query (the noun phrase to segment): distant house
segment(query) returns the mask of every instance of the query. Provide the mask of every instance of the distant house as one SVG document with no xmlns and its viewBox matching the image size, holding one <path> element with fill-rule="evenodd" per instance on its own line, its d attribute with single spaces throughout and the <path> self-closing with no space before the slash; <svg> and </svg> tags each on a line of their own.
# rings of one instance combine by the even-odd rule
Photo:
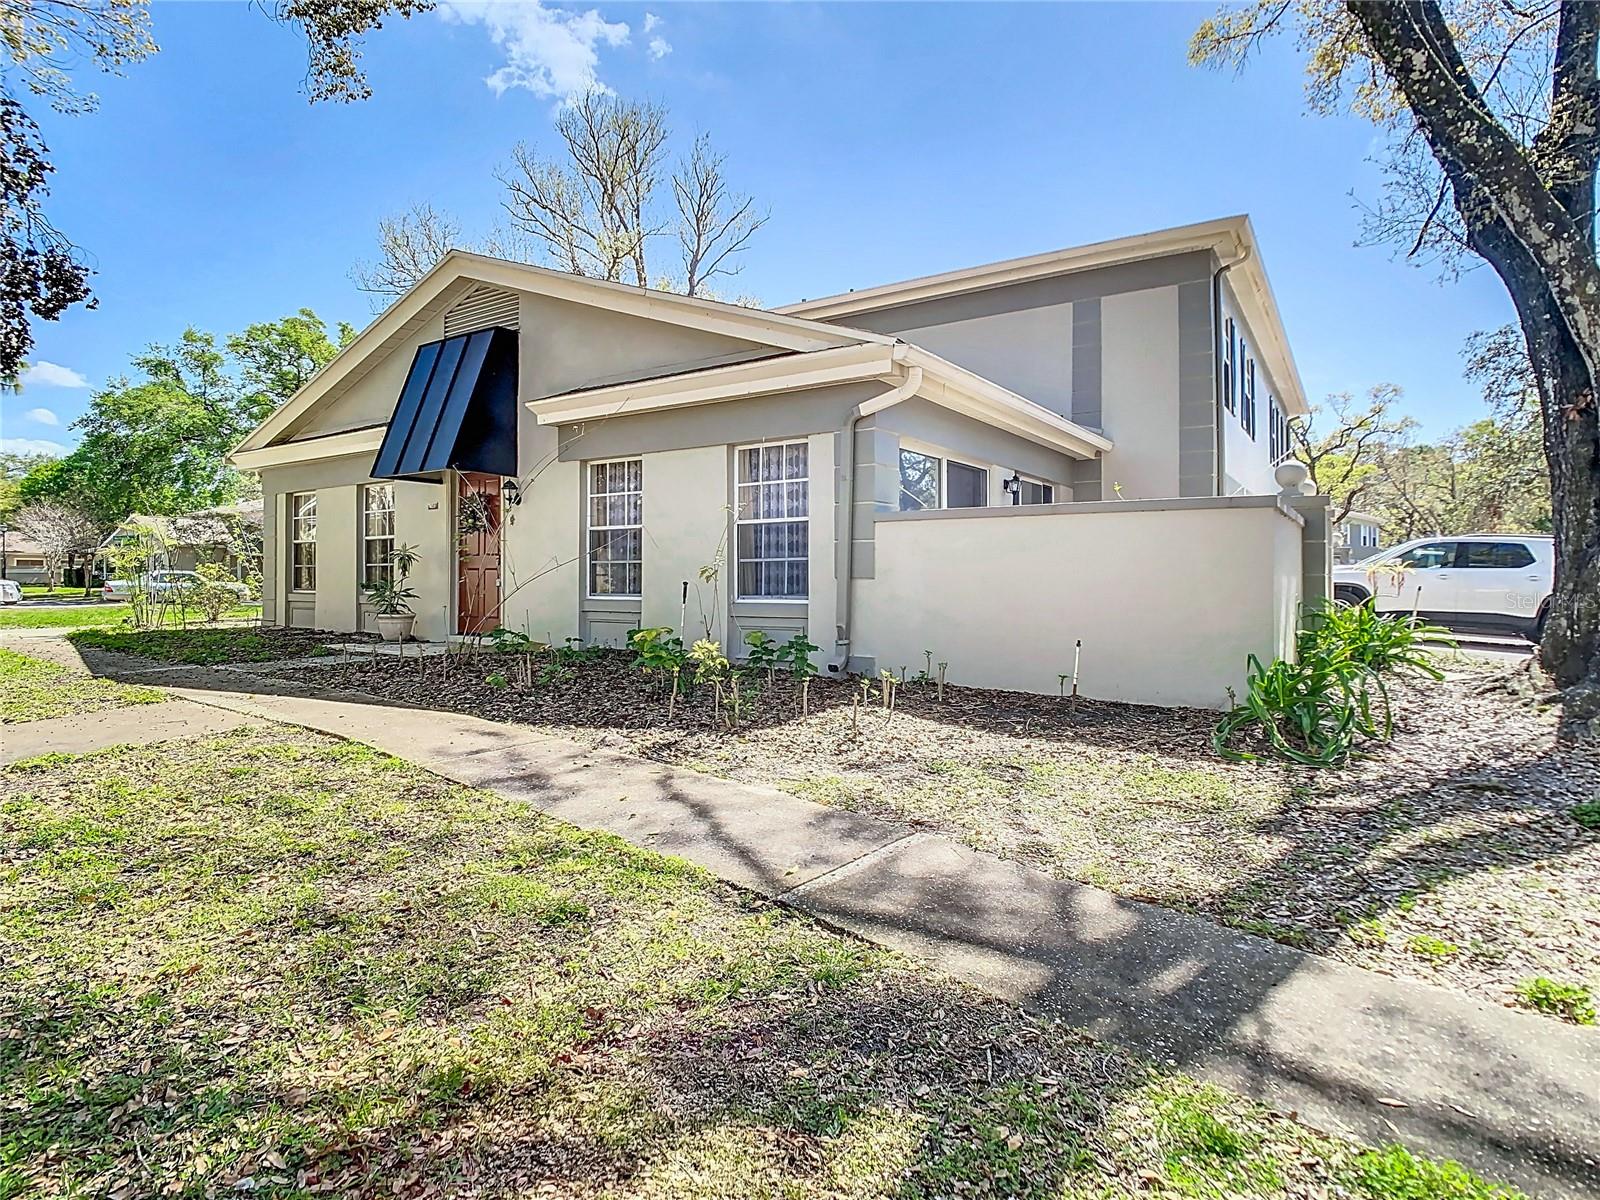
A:
<svg viewBox="0 0 1600 1200">
<path fill-rule="evenodd" d="M 142 531 L 151 531 L 159 548 L 148 568 L 154 570 L 193 570 L 203 564 L 222 563 L 237 580 L 260 575 L 264 504 L 260 498 L 174 516 L 129 515 L 102 543 L 98 555 L 102 573 L 113 569 L 109 561 L 113 548 L 137 539 Z"/>
<path fill-rule="evenodd" d="M 6 533 L 4 540 L 4 569 L 0 576 L 22 584 L 43 584 L 48 582 L 44 552 L 34 541 L 13 530 Z"/>
<path fill-rule="evenodd" d="M 1336 527 L 1333 548 L 1334 561 L 1338 563 L 1349 563 L 1365 557 L 1381 546 L 1381 524 L 1379 518 L 1367 513 L 1353 511 Z"/>
</svg>

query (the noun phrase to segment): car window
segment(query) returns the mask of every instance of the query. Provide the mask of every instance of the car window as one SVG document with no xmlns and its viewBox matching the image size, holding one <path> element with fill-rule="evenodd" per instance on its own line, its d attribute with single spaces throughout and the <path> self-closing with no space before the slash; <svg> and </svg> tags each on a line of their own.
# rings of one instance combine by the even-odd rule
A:
<svg viewBox="0 0 1600 1200">
<path fill-rule="evenodd" d="M 1410 548 L 1398 555 L 1396 561 L 1402 565 L 1418 570 L 1440 569 L 1453 566 L 1456 553 L 1456 542 L 1431 542 Z"/>
<path fill-rule="evenodd" d="M 1534 563 L 1534 556 L 1524 544 L 1511 542 L 1463 542 L 1463 551 L 1459 565 L 1465 568 L 1490 569 L 1513 569 L 1527 567 Z"/>
</svg>

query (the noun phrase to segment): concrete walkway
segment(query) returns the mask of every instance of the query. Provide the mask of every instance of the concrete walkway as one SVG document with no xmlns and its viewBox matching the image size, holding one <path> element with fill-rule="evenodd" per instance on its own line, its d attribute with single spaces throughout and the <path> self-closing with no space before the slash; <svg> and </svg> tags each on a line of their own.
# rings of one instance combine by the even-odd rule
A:
<svg viewBox="0 0 1600 1200">
<path fill-rule="evenodd" d="M 1402 1141 L 1423 1154 L 1453 1158 L 1541 1197 L 1600 1197 L 1600 1033 L 1334 963 L 1191 917 L 1046 876 L 935 836 L 750 785 L 739 784 L 485 720 L 346 696 L 290 694 L 289 685 L 227 670 L 191 670 L 158 680 L 176 695 L 224 720 L 286 722 L 364 742 L 461 782 L 526 800 L 553 816 L 694 861 L 720 876 L 926 961 L 990 991 L 1287 1110 L 1318 1126 L 1371 1142 Z"/>
</svg>

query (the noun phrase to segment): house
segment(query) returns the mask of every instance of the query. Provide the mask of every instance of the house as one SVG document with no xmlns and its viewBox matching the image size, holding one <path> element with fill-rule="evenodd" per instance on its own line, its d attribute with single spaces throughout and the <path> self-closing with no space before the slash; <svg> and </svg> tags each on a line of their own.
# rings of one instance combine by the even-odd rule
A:
<svg viewBox="0 0 1600 1200">
<path fill-rule="evenodd" d="M 1352 511 L 1336 525 L 1333 546 L 1333 558 L 1336 563 L 1349 563 L 1366 557 L 1381 546 L 1381 524 L 1379 518 L 1367 513 Z"/>
<path fill-rule="evenodd" d="M 283 625 L 350 631 L 373 623 L 360 585 L 385 577 L 396 544 L 416 547 L 417 634 L 435 639 L 508 627 L 545 639 L 617 645 L 637 626 L 668 626 L 739 649 L 747 632 L 808 637 L 824 672 L 873 671 L 945 662 L 952 682 L 1056 692 L 1078 656 L 1085 694 L 1163 704 L 1219 705 L 1244 683 L 1246 657 L 1291 654 L 1301 600 L 1327 594 L 1327 502 L 1275 481 L 1287 419 L 1305 411 L 1305 398 L 1248 218 L 1232 217 L 763 310 L 690 298 L 452 250 L 235 450 L 233 463 L 259 472 L 266 501 L 263 619 Z"/>
<path fill-rule="evenodd" d="M 46 559 L 43 549 L 31 539 L 14 530 L 6 530 L 3 541 L 3 569 L 0 573 L 0 578 L 5 578 L 21 584 L 44 584 L 49 582 Z"/>
<path fill-rule="evenodd" d="M 258 498 L 172 516 L 130 515 L 102 542 L 96 556 L 100 572 L 105 576 L 117 569 L 111 561 L 116 547 L 137 541 L 140 537 L 149 535 L 155 550 L 146 570 L 193 570 L 201 564 L 223 564 L 235 579 L 244 580 L 260 576 L 264 515 L 264 501 Z"/>
</svg>

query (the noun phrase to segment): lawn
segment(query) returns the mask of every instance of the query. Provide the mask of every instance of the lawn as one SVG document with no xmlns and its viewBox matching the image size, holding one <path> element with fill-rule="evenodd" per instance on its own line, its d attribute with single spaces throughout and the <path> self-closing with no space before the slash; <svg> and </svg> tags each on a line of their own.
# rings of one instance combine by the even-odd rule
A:
<svg viewBox="0 0 1600 1200">
<path fill-rule="evenodd" d="M 1350 768 L 1328 771 L 1220 761 L 1209 746 L 1215 712 L 1178 710 L 951 687 L 940 702 L 935 687 L 912 682 L 899 689 L 892 715 L 876 693 L 856 712 L 859 684 L 812 681 L 809 715 L 802 715 L 797 687 L 783 676 L 755 691 L 740 728 L 718 726 L 709 687 L 678 703 L 670 721 L 663 689 L 632 668 L 626 654 L 565 656 L 525 674 L 487 658 L 442 676 L 436 663 L 359 661 L 302 673 L 304 681 L 527 723 L 579 740 L 627 745 L 641 755 L 745 781 L 775 785 L 812 800 L 946 832 L 973 846 L 1057 875 L 1189 912 L 1342 961 L 1545 1012 L 1525 999 L 1533 979 L 1600 995 L 1600 830 L 1584 824 L 1585 805 L 1600 795 L 1600 747 L 1560 743 L 1554 714 L 1481 689 L 1483 674 L 1458 670 L 1443 684 L 1395 683 L 1400 725 L 1392 745 Z"/>
<path fill-rule="evenodd" d="M 751 1197 L 1232 1195 L 1457 1198 L 1504 1196 L 1455 1166 L 1424 1163 L 1398 1149 L 1364 1150 L 1013 1008 L 713 879 L 690 865 L 560 824 L 518 803 L 457 786 L 361 746 L 282 728 L 16 765 L 0 776 L 0 1195 L 205 1195 Z"/>
<path fill-rule="evenodd" d="M 131 622 L 131 607 L 124 603 L 101 604 L 93 603 L 55 608 L 44 608 L 25 606 L 8 606 L 0 609 L 0 629 L 15 628 L 67 628 L 126 625 Z M 224 620 L 257 620 L 260 616 L 259 605 L 245 605 L 230 610 L 224 614 Z"/>
<path fill-rule="evenodd" d="M 10 724 L 77 715 L 99 710 L 167 700 L 166 694 L 155 688 L 125 684 L 72 671 L 63 666 L 8 649 L 0 649 L 0 723 Z"/>
<path fill-rule="evenodd" d="M 90 628 L 68 634 L 68 639 L 77 647 L 135 655 L 171 662 L 198 665 L 264 662 L 314 656 L 324 653 L 330 635 L 313 631 L 268 627 L 234 627 L 143 630 Z"/>
</svg>

